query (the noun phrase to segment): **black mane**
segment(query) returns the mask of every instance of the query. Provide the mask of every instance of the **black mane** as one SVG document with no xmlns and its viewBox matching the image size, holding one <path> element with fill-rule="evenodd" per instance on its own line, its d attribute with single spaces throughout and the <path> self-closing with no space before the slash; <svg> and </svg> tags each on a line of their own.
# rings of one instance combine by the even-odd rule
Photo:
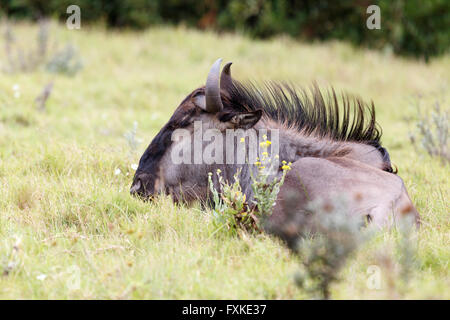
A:
<svg viewBox="0 0 450 320">
<path fill-rule="evenodd" d="M 242 111 L 253 111 L 261 108 L 268 118 L 295 129 L 303 134 L 340 141 L 358 142 L 373 146 L 380 152 L 386 165 L 385 171 L 397 173 L 392 167 L 388 151 L 381 146 L 381 139 L 382 131 L 375 118 L 375 110 L 373 102 L 369 105 L 360 98 L 346 94 L 342 94 L 340 100 L 333 88 L 327 91 L 325 97 L 315 83 L 309 91 L 297 88 L 290 83 L 266 82 L 259 86 L 251 82 L 244 84 L 234 80 L 226 89 L 228 96 L 228 104 L 234 109 Z"/>
<path fill-rule="evenodd" d="M 250 83 L 243 84 L 233 80 L 233 85 L 226 90 L 229 95 L 229 102 L 234 109 L 251 111 L 262 109 L 268 118 L 295 129 L 304 134 L 330 138 L 337 141 L 350 141 L 368 144 L 380 149 L 381 130 L 375 119 L 375 112 L 373 102 L 369 105 L 359 98 L 345 94 L 339 99 L 333 88 L 324 96 L 316 84 L 309 90 L 299 89 L 292 85 L 287 83 L 267 82 L 260 86 Z"/>
</svg>

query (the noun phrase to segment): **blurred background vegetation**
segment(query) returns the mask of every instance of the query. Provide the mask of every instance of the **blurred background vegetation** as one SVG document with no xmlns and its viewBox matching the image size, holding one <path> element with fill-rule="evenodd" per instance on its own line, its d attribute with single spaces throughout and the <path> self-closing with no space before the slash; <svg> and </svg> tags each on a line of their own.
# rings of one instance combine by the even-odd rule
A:
<svg viewBox="0 0 450 320">
<path fill-rule="evenodd" d="M 52 17 L 64 21 L 68 16 L 65 9 L 70 5 L 75 4 L 81 7 L 82 24 L 100 23 L 112 28 L 132 28 L 140 29 L 159 24 L 181 24 L 202 29 L 212 29 L 218 31 L 235 31 L 247 34 L 256 38 L 267 38 L 275 35 L 284 34 L 306 41 L 337 39 L 348 41 L 356 45 L 379 49 L 405 56 L 410 56 L 426 59 L 448 52 L 450 45 L 450 0 L 345 0 L 341 1 L 325 0 L 145 0 L 0 0 L 0 17 L 37 20 L 46 17 Z M 367 6 L 377 4 L 381 9 L 381 30 L 369 30 L 366 26 Z"/>
</svg>

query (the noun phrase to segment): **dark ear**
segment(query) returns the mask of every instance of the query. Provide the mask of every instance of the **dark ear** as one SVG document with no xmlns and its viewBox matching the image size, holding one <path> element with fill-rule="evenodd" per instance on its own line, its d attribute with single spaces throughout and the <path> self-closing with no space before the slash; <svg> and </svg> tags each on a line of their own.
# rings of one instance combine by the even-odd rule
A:
<svg viewBox="0 0 450 320">
<path fill-rule="evenodd" d="M 235 126 L 239 128 L 248 129 L 254 126 L 260 119 L 262 115 L 262 111 L 263 110 L 259 109 L 254 111 L 241 113 L 234 115 L 230 120 L 230 122 L 234 124 Z"/>
</svg>

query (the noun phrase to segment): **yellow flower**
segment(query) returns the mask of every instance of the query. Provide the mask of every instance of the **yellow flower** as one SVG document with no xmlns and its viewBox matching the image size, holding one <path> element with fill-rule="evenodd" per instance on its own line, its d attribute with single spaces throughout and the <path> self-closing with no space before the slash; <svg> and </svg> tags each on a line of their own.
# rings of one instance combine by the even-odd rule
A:
<svg viewBox="0 0 450 320">
<path fill-rule="evenodd" d="M 284 159 L 282 162 L 283 165 L 286 165 L 287 163 Z"/>
<path fill-rule="evenodd" d="M 265 140 L 267 140 L 267 135 L 265 133 L 263 136 L 264 141 Z"/>
<path fill-rule="evenodd" d="M 291 170 L 291 167 L 288 165 L 283 165 L 282 168 L 282 170 Z"/>
<path fill-rule="evenodd" d="M 219 169 L 217 169 L 217 174 L 220 174 L 221 172 L 221 170 Z"/>
<path fill-rule="evenodd" d="M 261 162 L 257 161 L 254 163 L 256 166 L 260 166 L 261 164 Z"/>
<path fill-rule="evenodd" d="M 266 157 L 268 157 L 268 152 L 263 152 L 262 155 Z"/>
<path fill-rule="evenodd" d="M 263 147 L 267 148 L 270 144 L 271 146 L 271 141 L 267 141 L 269 140 L 265 141 L 264 141 L 260 143 L 260 146 Z"/>
<path fill-rule="evenodd" d="M 240 140 L 241 143 L 244 143 L 245 142 L 245 138 L 242 137 Z"/>
</svg>

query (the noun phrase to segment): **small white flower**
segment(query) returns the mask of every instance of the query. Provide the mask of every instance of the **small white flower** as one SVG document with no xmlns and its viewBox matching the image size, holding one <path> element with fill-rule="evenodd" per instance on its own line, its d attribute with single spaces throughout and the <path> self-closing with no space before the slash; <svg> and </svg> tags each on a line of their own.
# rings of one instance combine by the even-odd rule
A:
<svg viewBox="0 0 450 320">
<path fill-rule="evenodd" d="M 118 175 L 122 173 L 121 172 L 120 168 L 116 168 L 114 172 L 114 175 Z"/>
<path fill-rule="evenodd" d="M 131 167 L 133 170 L 137 170 L 138 166 L 137 164 L 132 164 Z"/>
<path fill-rule="evenodd" d="M 18 84 L 14 84 L 12 88 L 14 93 L 14 97 L 16 98 L 20 98 L 21 95 L 20 90 L 20 86 Z"/>
<path fill-rule="evenodd" d="M 36 278 L 41 281 L 44 281 L 46 279 L 47 275 L 43 274 L 41 274 L 36 277 Z"/>
</svg>

